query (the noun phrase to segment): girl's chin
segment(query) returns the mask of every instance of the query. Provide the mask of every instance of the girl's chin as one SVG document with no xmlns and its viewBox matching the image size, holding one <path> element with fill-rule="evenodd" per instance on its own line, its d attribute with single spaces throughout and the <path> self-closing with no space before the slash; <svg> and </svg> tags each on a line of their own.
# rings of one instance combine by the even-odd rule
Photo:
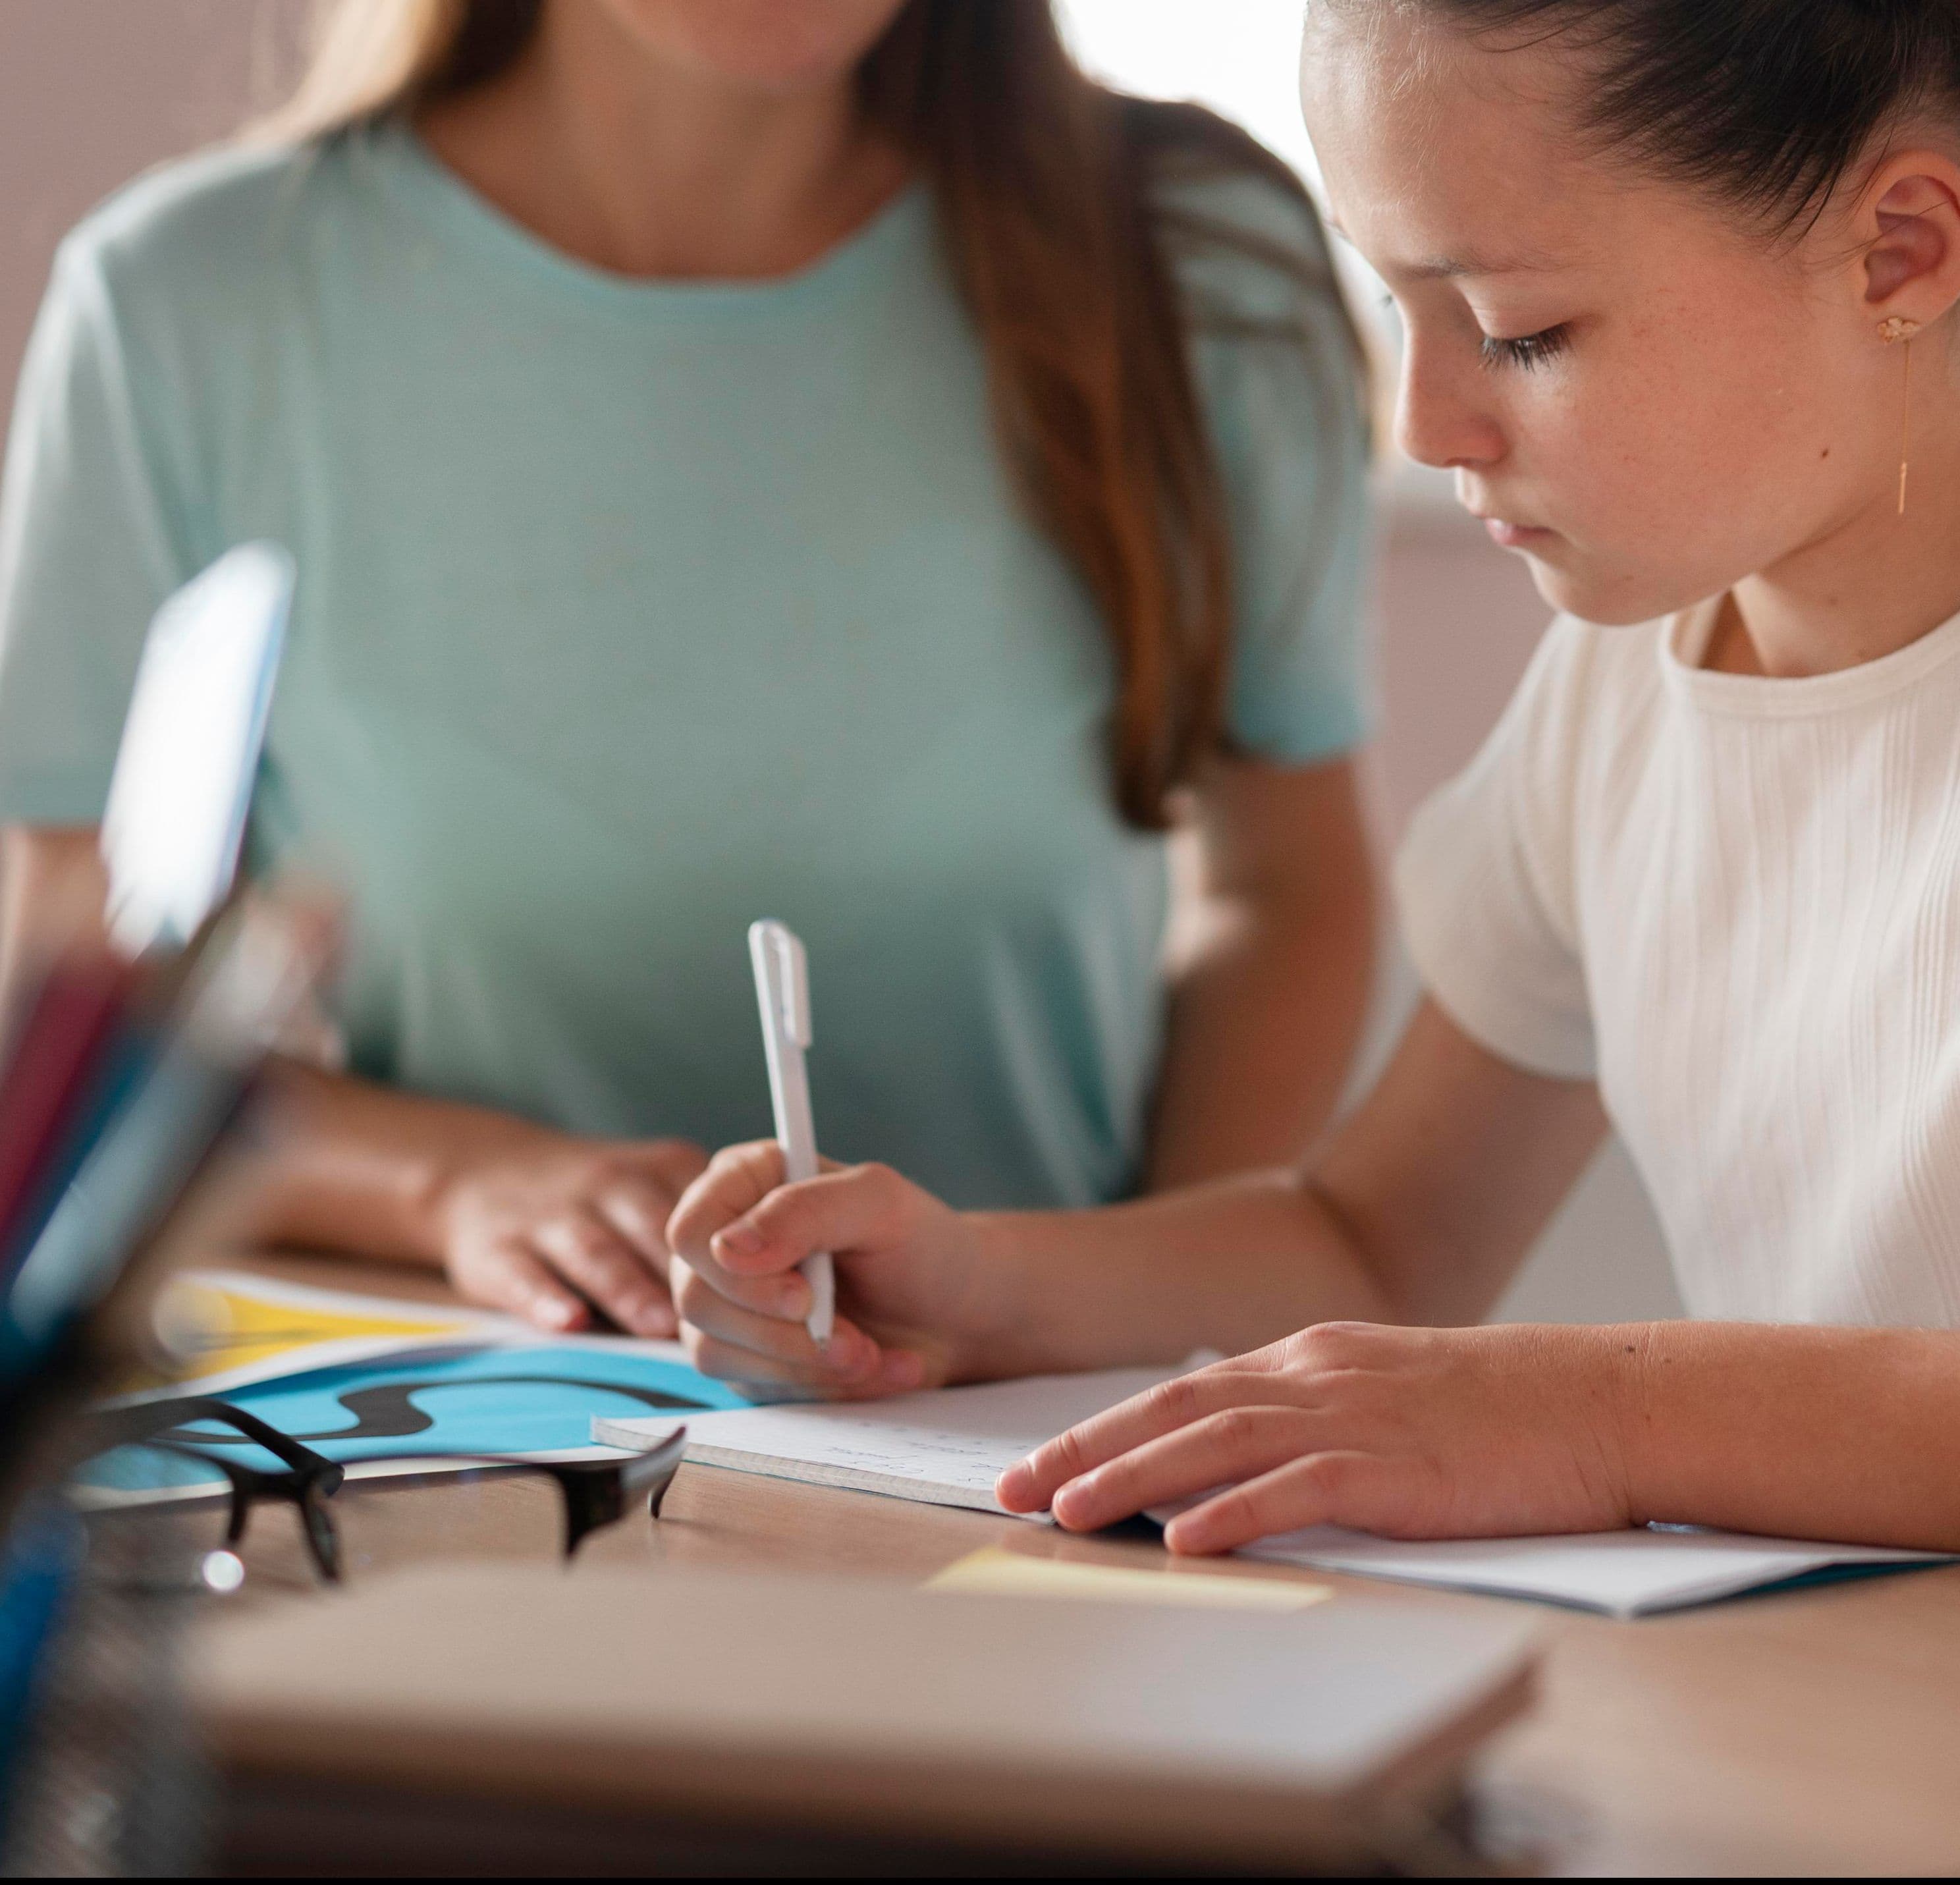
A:
<svg viewBox="0 0 1960 1885">
<path fill-rule="evenodd" d="M 1676 594 L 1673 588 L 1627 572 L 1605 572 L 1571 555 L 1570 544 L 1556 539 L 1564 555 L 1554 561 L 1528 550 L 1523 553 L 1535 587 L 1546 603 L 1558 611 L 1602 626 L 1632 626 L 1667 616 L 1705 599 L 1702 594 Z"/>
</svg>

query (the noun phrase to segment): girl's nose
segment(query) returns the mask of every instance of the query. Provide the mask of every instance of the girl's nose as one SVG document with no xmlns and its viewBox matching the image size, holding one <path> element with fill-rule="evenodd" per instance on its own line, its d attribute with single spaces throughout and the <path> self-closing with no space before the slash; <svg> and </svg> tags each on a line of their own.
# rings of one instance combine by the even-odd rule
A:
<svg viewBox="0 0 1960 1885">
<path fill-rule="evenodd" d="M 1405 455 L 1419 463 L 1444 469 L 1488 467 L 1504 457 L 1507 448 L 1503 433 L 1479 393 L 1482 391 L 1483 370 L 1472 364 L 1467 379 L 1450 371 L 1411 336 L 1405 350 L 1399 387 L 1395 426 L 1397 442 Z"/>
</svg>

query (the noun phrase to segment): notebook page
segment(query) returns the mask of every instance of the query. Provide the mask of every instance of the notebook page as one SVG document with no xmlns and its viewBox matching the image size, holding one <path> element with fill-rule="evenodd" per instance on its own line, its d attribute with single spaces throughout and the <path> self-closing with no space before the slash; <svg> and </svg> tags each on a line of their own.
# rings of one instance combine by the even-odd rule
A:
<svg viewBox="0 0 1960 1885">
<path fill-rule="evenodd" d="M 999 1513 L 991 1488 L 999 1473 L 1058 1433 L 1181 1372 L 1182 1369 L 1130 1368 L 931 1390 L 873 1403 L 775 1406 L 688 1416 L 689 1459 L 708 1464 Z M 635 1447 L 672 1430 L 673 1420 L 594 1419 L 592 1437 L 601 1443 Z"/>
</svg>

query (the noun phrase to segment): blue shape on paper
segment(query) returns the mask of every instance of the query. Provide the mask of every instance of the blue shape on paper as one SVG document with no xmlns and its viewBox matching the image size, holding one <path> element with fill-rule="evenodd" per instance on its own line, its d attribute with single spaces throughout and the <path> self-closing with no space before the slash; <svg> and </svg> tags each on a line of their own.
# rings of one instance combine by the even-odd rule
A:
<svg viewBox="0 0 1960 1885">
<path fill-rule="evenodd" d="M 329 1458 L 342 1462 L 422 1456 L 541 1453 L 588 1447 L 594 1415 L 635 1417 L 742 1407 L 752 1403 L 725 1384 L 711 1380 L 682 1362 L 600 1347 L 542 1345 L 394 1356 L 254 1384 L 221 1396 Z M 135 1492 L 209 1484 L 212 1471 L 203 1463 L 146 1447 L 123 1447 L 89 1463 L 77 1476 L 84 1486 Z M 262 1470 L 277 1470 L 282 1463 L 230 1428 L 198 1422 L 178 1431 L 177 1438 Z"/>
</svg>

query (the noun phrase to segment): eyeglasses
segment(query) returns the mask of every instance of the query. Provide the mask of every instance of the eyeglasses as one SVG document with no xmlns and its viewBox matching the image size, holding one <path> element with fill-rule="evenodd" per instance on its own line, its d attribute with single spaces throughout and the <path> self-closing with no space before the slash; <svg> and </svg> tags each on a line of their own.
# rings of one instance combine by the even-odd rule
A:
<svg viewBox="0 0 1960 1885">
<path fill-rule="evenodd" d="M 234 1554 L 229 1582 L 238 1581 L 235 1555 L 259 1505 L 289 1505 L 297 1514 L 298 1540 L 317 1578 L 341 1583 L 349 1571 L 438 1552 L 571 1559 L 589 1536 L 620 1520 L 641 1498 L 656 1520 L 686 1450 L 684 1427 L 649 1453 L 604 1460 L 532 1461 L 493 1455 L 394 1458 L 388 1477 L 361 1479 L 355 1492 L 342 1495 L 346 1469 L 249 1412 L 211 1397 L 187 1396 L 97 1414 L 91 1438 L 94 1451 L 137 1446 L 203 1467 L 224 1481 L 226 1493 L 172 1504 L 168 1524 L 179 1549 L 202 1559 L 213 1552 Z M 226 1426 L 278 1459 L 278 1469 L 260 1468 L 228 1456 L 220 1437 L 197 1430 L 200 1424 Z M 399 1494 L 409 1482 L 431 1483 L 439 1464 L 445 1499 L 432 1527 L 426 1508 L 403 1505 Z M 255 1574 L 263 1566 L 279 1582 L 278 1553 L 254 1552 Z M 471 1460 L 466 1470 L 454 1469 L 458 1457 Z"/>
</svg>

